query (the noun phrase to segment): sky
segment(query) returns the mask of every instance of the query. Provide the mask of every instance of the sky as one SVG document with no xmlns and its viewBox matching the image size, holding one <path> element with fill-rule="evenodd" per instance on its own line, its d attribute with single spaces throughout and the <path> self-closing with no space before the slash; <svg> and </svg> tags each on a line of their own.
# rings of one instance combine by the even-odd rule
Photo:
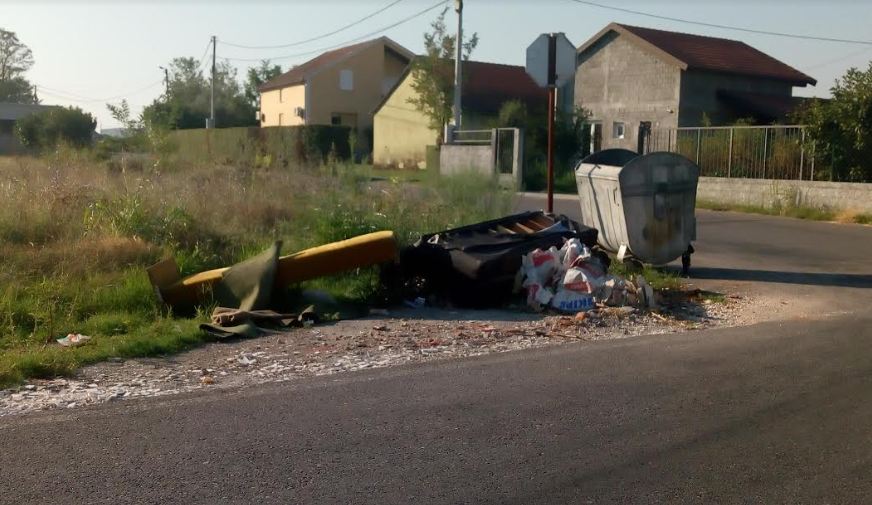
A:
<svg viewBox="0 0 872 505">
<path fill-rule="evenodd" d="M 243 59 L 269 59 L 286 69 L 312 58 L 327 48 L 386 35 L 418 54 L 423 50 L 423 34 L 442 8 L 438 7 L 389 29 L 384 29 L 435 5 L 439 0 L 402 0 L 372 17 L 338 33 L 301 44 L 295 43 L 327 34 L 375 12 L 397 0 L 210 0 L 150 1 L 0 0 L 0 28 L 17 32 L 19 39 L 33 50 L 35 64 L 26 77 L 38 86 L 42 104 L 76 105 L 98 117 L 98 130 L 118 126 L 109 114 L 105 103 L 118 103 L 125 97 L 136 113 L 162 93 L 163 67 L 175 56 L 204 57 L 211 35 L 218 36 L 217 58 L 230 58 L 242 77 L 247 67 L 257 64 Z M 563 32 L 577 47 L 611 22 L 741 40 L 814 77 L 819 82 L 816 87 L 794 88 L 794 95 L 828 97 L 831 85 L 850 67 L 866 68 L 872 58 L 872 45 L 797 39 L 702 26 L 587 5 L 574 0 L 464 0 L 464 34 L 476 32 L 480 39 L 472 60 L 524 65 L 526 47 L 542 32 Z M 669 1 L 597 0 L 599 4 L 667 17 L 760 30 L 832 38 L 872 41 L 872 1 L 868 0 L 777 0 L 673 0 Z M 224 43 L 257 46 L 296 44 L 289 47 L 269 49 L 242 49 Z M 452 10 L 448 23 L 455 24 Z"/>
</svg>

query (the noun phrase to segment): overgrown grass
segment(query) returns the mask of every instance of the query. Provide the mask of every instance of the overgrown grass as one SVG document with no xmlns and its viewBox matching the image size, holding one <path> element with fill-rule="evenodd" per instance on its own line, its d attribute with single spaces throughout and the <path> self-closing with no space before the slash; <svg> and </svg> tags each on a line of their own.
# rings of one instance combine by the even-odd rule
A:
<svg viewBox="0 0 872 505">
<path fill-rule="evenodd" d="M 769 215 L 821 221 L 833 221 L 843 223 L 872 224 L 872 215 L 849 210 L 836 211 L 827 209 L 788 205 L 778 205 L 767 207 L 750 205 L 726 204 L 703 200 L 698 200 L 695 205 L 699 208 L 720 211 L 730 211 Z"/>
<path fill-rule="evenodd" d="M 510 195 L 497 190 L 494 181 L 473 176 L 423 180 L 413 185 L 386 176 L 376 181 L 366 168 L 347 166 L 268 168 L 252 166 L 204 166 L 179 168 L 163 162 L 159 170 L 119 171 L 83 153 L 60 152 L 41 158 L 0 158 L 0 371 L 0 387 L 29 378 L 70 374 L 79 366 L 112 357 L 131 357 L 174 353 L 201 343 L 206 337 L 196 328 L 206 314 L 191 319 L 175 318 L 158 305 L 143 269 L 161 258 L 173 255 L 185 274 L 235 263 L 281 239 L 285 253 L 377 230 L 394 229 L 401 243 L 409 243 L 422 233 L 496 217 L 510 211 Z M 340 299 L 366 303 L 377 293 L 378 281 L 373 268 L 308 283 Z M 60 348 L 55 339 L 72 332 L 90 335 L 92 340 L 78 348 Z"/>
</svg>

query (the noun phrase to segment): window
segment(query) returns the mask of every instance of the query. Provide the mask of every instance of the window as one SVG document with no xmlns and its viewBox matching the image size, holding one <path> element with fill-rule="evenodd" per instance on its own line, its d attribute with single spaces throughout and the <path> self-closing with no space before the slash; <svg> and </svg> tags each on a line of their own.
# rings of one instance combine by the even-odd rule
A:
<svg viewBox="0 0 872 505">
<path fill-rule="evenodd" d="M 281 87 L 279 90 L 279 102 L 282 103 L 283 103 L 283 90 Z"/>
<path fill-rule="evenodd" d="M 613 139 L 625 139 L 625 124 L 622 122 L 613 122 Z"/>
<path fill-rule="evenodd" d="M 278 118 L 278 125 L 281 126 L 283 125 L 283 113 L 279 113 Z"/>
<path fill-rule="evenodd" d="M 345 91 L 349 91 L 353 90 L 353 71 L 347 69 L 345 70 L 341 70 L 339 76 L 339 85 L 340 89 Z"/>
<path fill-rule="evenodd" d="M 341 125 L 341 116 L 342 115 L 335 113 L 331 115 L 331 125 L 337 126 Z"/>
</svg>

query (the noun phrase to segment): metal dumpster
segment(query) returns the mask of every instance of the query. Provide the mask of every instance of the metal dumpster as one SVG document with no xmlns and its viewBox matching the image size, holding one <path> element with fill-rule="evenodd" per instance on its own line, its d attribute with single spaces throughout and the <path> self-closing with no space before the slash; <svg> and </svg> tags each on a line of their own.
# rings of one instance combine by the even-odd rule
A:
<svg viewBox="0 0 872 505">
<path fill-rule="evenodd" d="M 644 263 L 663 265 L 681 256 L 686 270 L 689 265 L 689 256 L 693 251 L 691 243 L 696 237 L 695 206 L 699 167 L 685 157 L 673 153 L 659 152 L 642 155 L 623 149 L 610 149 L 595 153 L 581 160 L 576 169 L 576 178 L 580 201 L 583 225 L 599 229 L 598 241 L 603 248 L 618 255 L 620 261 L 631 256 Z"/>
</svg>

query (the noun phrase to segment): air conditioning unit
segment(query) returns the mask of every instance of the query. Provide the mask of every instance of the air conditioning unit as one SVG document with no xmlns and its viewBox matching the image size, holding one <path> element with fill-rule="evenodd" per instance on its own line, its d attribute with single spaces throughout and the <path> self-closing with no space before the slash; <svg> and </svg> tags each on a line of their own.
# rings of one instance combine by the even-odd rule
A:
<svg viewBox="0 0 872 505">
<path fill-rule="evenodd" d="M 294 109 L 294 113 L 297 117 L 304 118 L 305 116 L 305 111 L 303 107 L 295 107 Z"/>
</svg>

